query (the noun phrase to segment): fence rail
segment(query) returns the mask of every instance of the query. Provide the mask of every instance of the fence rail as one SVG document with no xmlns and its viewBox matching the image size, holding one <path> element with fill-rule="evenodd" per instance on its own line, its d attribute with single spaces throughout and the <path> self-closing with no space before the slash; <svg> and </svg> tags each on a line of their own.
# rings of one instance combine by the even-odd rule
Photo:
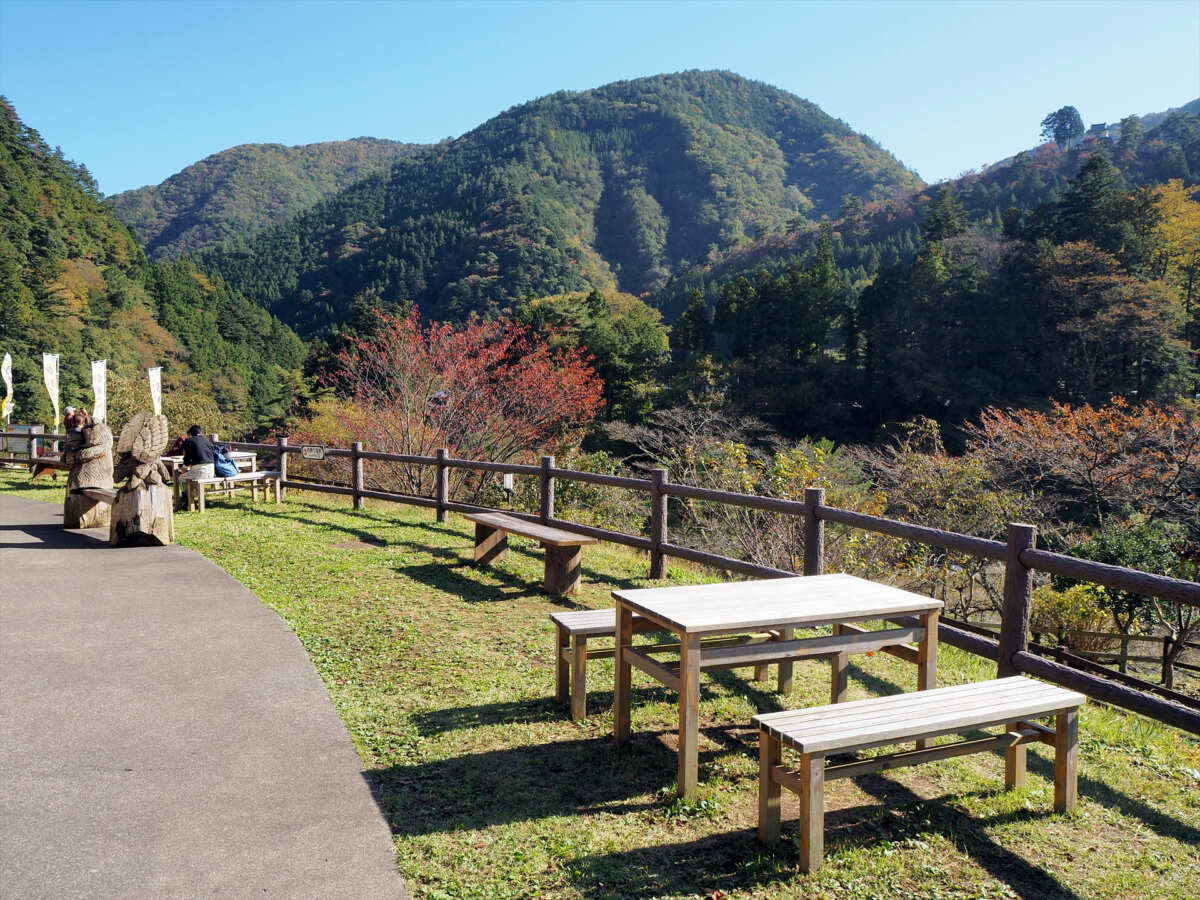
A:
<svg viewBox="0 0 1200 900">
<path fill-rule="evenodd" d="M 678 545 L 669 541 L 667 501 L 670 497 L 756 509 L 798 517 L 803 523 L 804 576 L 824 572 L 824 524 L 830 522 L 1005 563 L 1001 631 L 996 641 L 944 623 L 939 625 L 939 640 L 997 662 L 998 676 L 1027 673 L 1082 692 L 1089 696 L 1200 735 L 1200 712 L 1147 692 L 1130 688 L 1107 674 L 1102 676 L 1046 660 L 1029 651 L 1029 630 L 1034 570 L 1056 574 L 1200 607 L 1200 584 L 1141 572 L 1036 549 L 1036 528 L 1018 523 L 1010 524 L 1006 543 L 827 506 L 822 488 L 808 488 L 803 502 L 670 483 L 665 469 L 653 470 L 651 479 L 640 479 L 581 472 L 556 467 L 552 456 L 543 456 L 540 466 L 452 458 L 444 447 L 433 458 L 362 450 L 361 442 L 349 448 L 324 448 L 325 456 L 350 459 L 353 485 L 319 483 L 288 477 L 288 456 L 299 454 L 302 448 L 281 437 L 276 443 L 228 442 L 232 448 L 277 454 L 282 490 L 299 489 L 351 496 L 357 509 L 365 497 L 434 508 L 441 523 L 449 511 L 474 512 L 491 509 L 449 500 L 448 470 L 465 469 L 538 477 L 540 514 L 515 513 L 523 518 L 553 524 L 650 552 L 650 577 L 664 578 L 667 556 L 756 577 L 792 577 L 796 573 Z M 650 538 L 557 519 L 554 513 L 554 484 L 559 478 L 646 492 L 650 500 Z M 362 464 L 364 459 L 434 467 L 434 497 L 424 497 L 365 488 Z"/>
</svg>

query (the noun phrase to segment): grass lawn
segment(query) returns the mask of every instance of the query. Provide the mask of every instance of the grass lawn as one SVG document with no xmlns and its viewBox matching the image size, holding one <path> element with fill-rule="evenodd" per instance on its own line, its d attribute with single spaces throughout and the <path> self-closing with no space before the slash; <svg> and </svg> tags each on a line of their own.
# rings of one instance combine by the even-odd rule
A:
<svg viewBox="0 0 1200 900">
<path fill-rule="evenodd" d="M 377 785 L 403 871 L 415 898 L 863 897 L 1196 897 L 1200 883 L 1200 742 L 1165 726 L 1089 702 L 1081 714 L 1080 807 L 1074 815 L 1052 815 L 1051 749 L 1031 745 L 1029 787 L 1004 793 L 1002 753 L 979 754 L 828 785 L 825 869 L 806 877 L 795 869 L 796 800 L 785 792 L 784 841 L 767 851 L 756 842 L 757 742 L 748 725 L 754 712 L 828 702 L 828 666 L 798 663 L 794 695 L 784 698 L 749 680 L 749 669 L 702 678 L 699 800 L 686 805 L 674 795 L 676 696 L 634 669 L 633 741 L 618 749 L 611 738 L 612 665 L 608 659 L 589 664 L 589 719 L 573 723 L 554 699 L 553 629 L 546 616 L 559 608 L 611 606 L 611 589 L 646 585 L 647 557 L 607 544 L 584 549 L 584 590 L 571 602 L 539 593 L 543 557 L 536 545 L 514 538 L 508 559 L 488 571 L 471 566 L 472 532 L 460 518 L 439 526 L 429 511 L 377 502 L 355 513 L 343 499 L 293 491 L 283 506 L 217 499 L 206 513 L 178 513 L 177 538 L 235 575 L 287 621 L 307 648 Z M 854 657 L 850 694 L 859 697 L 914 689 L 915 668 L 888 656 Z M 982 680 L 994 676 L 994 664 L 941 645 L 940 684 Z M 61 503 L 63 481 L 28 484 L 25 474 L 3 471 L 0 491 Z M 715 580 L 717 574 L 679 564 L 668 571 L 675 583 Z"/>
</svg>

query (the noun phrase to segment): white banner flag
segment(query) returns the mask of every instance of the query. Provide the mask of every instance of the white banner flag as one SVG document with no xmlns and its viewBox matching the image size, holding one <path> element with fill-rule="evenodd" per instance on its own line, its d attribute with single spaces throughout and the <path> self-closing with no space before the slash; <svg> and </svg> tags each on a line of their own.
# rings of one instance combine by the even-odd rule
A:
<svg viewBox="0 0 1200 900">
<path fill-rule="evenodd" d="M 94 404 L 92 418 L 97 421 L 102 421 L 106 419 L 107 381 L 107 360 L 100 360 L 91 362 L 92 384 L 94 396 Z"/>
<path fill-rule="evenodd" d="M 162 393 L 161 378 L 161 367 L 153 367 L 148 369 L 148 375 L 149 379 L 153 411 L 155 415 L 162 415 L 161 402 Z"/>
<path fill-rule="evenodd" d="M 5 383 L 6 395 L 0 403 L 0 417 L 7 425 L 12 412 L 13 405 L 12 360 L 11 354 L 5 352 L 0 368 L 0 375 Z"/>
<path fill-rule="evenodd" d="M 52 401 L 54 415 L 54 419 L 50 431 L 57 433 L 61 425 L 59 386 L 59 354 L 43 353 L 43 369 L 45 385 Z"/>
</svg>

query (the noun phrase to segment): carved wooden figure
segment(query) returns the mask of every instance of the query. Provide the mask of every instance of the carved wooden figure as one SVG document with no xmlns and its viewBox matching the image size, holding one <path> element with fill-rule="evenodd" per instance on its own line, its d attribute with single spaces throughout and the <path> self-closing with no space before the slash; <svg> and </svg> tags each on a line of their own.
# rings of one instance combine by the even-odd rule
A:
<svg viewBox="0 0 1200 900">
<path fill-rule="evenodd" d="M 141 411 L 122 430 L 116 449 L 118 457 L 114 472 L 114 481 L 129 479 L 115 494 L 110 529 L 110 543 L 116 545 L 165 545 L 173 542 L 173 492 L 170 474 L 159 458 L 171 439 L 166 416 Z"/>
<path fill-rule="evenodd" d="M 111 492 L 114 486 L 112 449 L 114 440 L 107 424 L 89 418 L 80 433 L 67 442 L 63 451 L 63 458 L 70 466 L 67 482 L 67 491 L 64 503 L 64 527 L 76 529 L 110 526 L 111 513 L 109 503 L 88 495 L 83 490 L 100 490 Z"/>
</svg>

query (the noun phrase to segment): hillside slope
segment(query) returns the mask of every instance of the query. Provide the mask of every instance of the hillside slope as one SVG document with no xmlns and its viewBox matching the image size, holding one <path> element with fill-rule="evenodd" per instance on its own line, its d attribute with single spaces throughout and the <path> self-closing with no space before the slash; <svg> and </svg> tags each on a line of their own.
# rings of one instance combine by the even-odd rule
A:
<svg viewBox="0 0 1200 900">
<path fill-rule="evenodd" d="M 689 72 L 616 83 L 583 93 L 558 93 L 509 110 L 458 139 L 418 153 L 257 237 L 205 254 L 203 263 L 307 335 L 347 318 L 355 304 L 413 300 L 435 318 L 461 318 L 474 311 L 491 312 L 529 297 L 602 286 L 638 294 L 661 286 L 681 266 L 800 222 L 836 214 L 846 193 L 869 202 L 919 187 L 919 179 L 879 146 L 810 103 L 772 87 L 723 72 Z"/>
<path fill-rule="evenodd" d="M 107 198 L 118 218 L 134 231 L 152 260 L 170 260 L 211 247 L 235 237 L 245 237 L 287 219 L 331 195 L 417 151 L 422 146 L 372 138 L 289 147 L 278 144 L 245 144 L 225 150 L 189 166 L 160 184 L 122 192 Z"/>
<path fill-rule="evenodd" d="M 172 403 L 191 397 L 190 412 L 211 414 L 210 425 L 251 427 L 258 421 L 280 415 L 289 405 L 305 347 L 293 332 L 262 309 L 186 262 L 164 265 L 148 263 L 136 240 L 102 203 L 95 183 L 85 169 L 50 150 L 36 131 L 23 124 L 8 101 L 0 97 L 0 351 L 14 356 L 15 421 L 52 423 L 51 407 L 42 384 L 41 353 L 59 353 L 62 403 L 90 405 L 90 360 L 107 358 L 114 385 L 110 385 L 110 412 L 122 381 L 142 384 L 131 404 L 148 405 L 143 371 L 146 366 L 162 365 L 166 390 Z"/>
</svg>

